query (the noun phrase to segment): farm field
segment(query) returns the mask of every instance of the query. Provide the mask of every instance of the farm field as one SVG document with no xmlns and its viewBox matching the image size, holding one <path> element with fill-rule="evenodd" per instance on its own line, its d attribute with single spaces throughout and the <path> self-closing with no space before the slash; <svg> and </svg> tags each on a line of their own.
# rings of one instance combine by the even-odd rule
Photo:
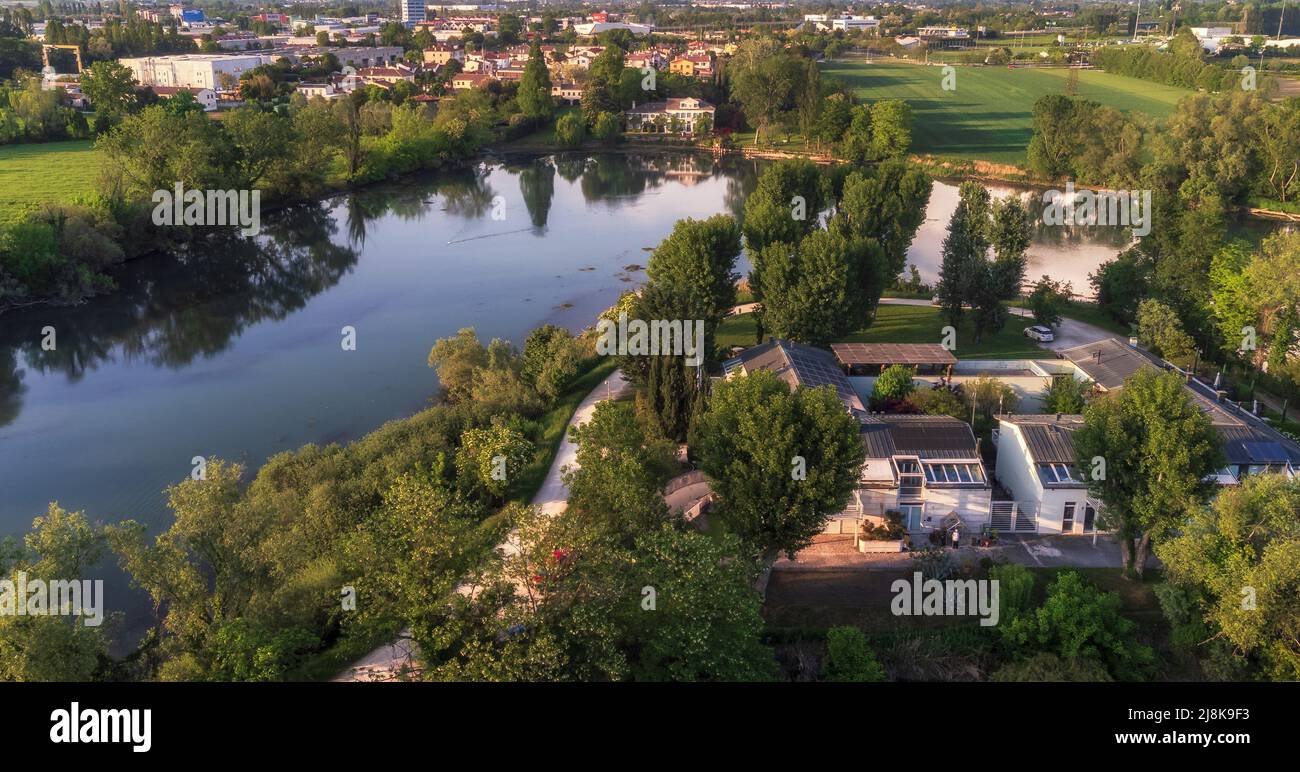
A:
<svg viewBox="0 0 1300 772">
<path fill-rule="evenodd" d="M 12 223 L 30 205 L 46 202 L 68 202 L 80 196 L 93 193 L 102 160 L 98 153 L 92 149 L 90 140 L 0 146 L 0 226 Z"/>
<path fill-rule="evenodd" d="M 911 105 L 915 113 L 912 152 L 952 158 L 1022 165 L 1031 135 L 1032 104 L 1043 95 L 1065 93 L 1069 69 L 1009 69 L 1005 67 L 959 67 L 956 71 L 956 90 L 941 90 L 941 68 L 888 60 L 874 60 L 869 63 L 841 61 L 825 66 L 822 74 L 847 82 L 861 99 L 903 99 Z M 1077 95 L 1126 112 L 1142 113 L 1159 120 L 1169 116 L 1188 90 L 1094 70 L 1079 71 Z"/>
</svg>

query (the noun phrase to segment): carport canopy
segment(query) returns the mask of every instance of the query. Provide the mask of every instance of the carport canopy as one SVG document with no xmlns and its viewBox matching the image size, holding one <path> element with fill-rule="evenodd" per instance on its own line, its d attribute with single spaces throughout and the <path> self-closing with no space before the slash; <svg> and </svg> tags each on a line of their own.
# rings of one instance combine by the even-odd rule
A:
<svg viewBox="0 0 1300 772">
<path fill-rule="evenodd" d="M 890 366 L 897 364 L 918 368 L 926 368 L 951 375 L 951 368 L 956 362 L 955 356 L 941 344 L 935 343 L 833 343 L 830 347 L 837 359 L 851 376 L 857 372 L 863 374 L 869 369 L 881 371 Z"/>
</svg>

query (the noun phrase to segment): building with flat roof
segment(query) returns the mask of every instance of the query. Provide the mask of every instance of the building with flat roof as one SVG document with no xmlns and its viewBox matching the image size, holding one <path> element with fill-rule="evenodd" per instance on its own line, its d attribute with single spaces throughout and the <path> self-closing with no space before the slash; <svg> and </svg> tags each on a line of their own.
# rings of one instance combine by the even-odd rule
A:
<svg viewBox="0 0 1300 772">
<path fill-rule="evenodd" d="M 400 19 L 406 26 L 412 26 L 418 23 L 426 20 L 426 5 L 425 0 L 399 0 Z"/>
<path fill-rule="evenodd" d="M 226 74 L 236 79 L 244 72 L 265 64 L 270 64 L 282 55 L 269 52 L 246 52 L 235 54 L 186 54 L 129 58 L 119 59 L 120 63 L 130 69 L 135 80 L 142 86 L 163 87 L 207 88 L 217 91 L 224 90 L 221 75 Z"/>
</svg>

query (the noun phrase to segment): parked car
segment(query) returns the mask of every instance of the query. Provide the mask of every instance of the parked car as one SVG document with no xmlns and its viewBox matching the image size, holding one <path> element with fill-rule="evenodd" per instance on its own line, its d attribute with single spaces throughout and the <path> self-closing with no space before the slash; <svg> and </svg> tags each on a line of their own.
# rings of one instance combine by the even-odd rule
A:
<svg viewBox="0 0 1300 772">
<path fill-rule="evenodd" d="M 1053 332 L 1050 328 L 1040 325 L 1034 325 L 1025 328 L 1023 334 L 1027 337 L 1042 342 L 1053 342 L 1055 337 Z"/>
</svg>

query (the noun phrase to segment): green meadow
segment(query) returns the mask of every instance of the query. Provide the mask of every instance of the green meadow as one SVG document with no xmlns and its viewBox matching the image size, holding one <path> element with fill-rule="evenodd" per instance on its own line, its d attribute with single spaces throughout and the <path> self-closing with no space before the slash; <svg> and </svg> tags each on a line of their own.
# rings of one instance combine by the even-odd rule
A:
<svg viewBox="0 0 1300 772">
<path fill-rule="evenodd" d="M 85 140 L 0 146 L 0 226 L 14 222 L 28 207 L 46 202 L 69 202 L 81 196 L 93 194 L 102 161 L 101 156 L 91 148 L 91 142 Z"/>
<path fill-rule="evenodd" d="M 979 160 L 1023 166 L 1031 134 L 1032 105 L 1040 96 L 1066 93 L 1070 70 L 971 66 L 955 68 L 956 88 L 948 92 L 941 88 L 942 68 L 885 59 L 869 61 L 842 61 L 825 65 L 822 74 L 846 82 L 862 100 L 903 99 L 914 109 L 912 152 L 962 160 Z M 1076 95 L 1130 113 L 1141 113 L 1160 120 L 1171 114 L 1178 101 L 1192 92 L 1188 90 L 1094 70 L 1079 70 Z"/>
</svg>

